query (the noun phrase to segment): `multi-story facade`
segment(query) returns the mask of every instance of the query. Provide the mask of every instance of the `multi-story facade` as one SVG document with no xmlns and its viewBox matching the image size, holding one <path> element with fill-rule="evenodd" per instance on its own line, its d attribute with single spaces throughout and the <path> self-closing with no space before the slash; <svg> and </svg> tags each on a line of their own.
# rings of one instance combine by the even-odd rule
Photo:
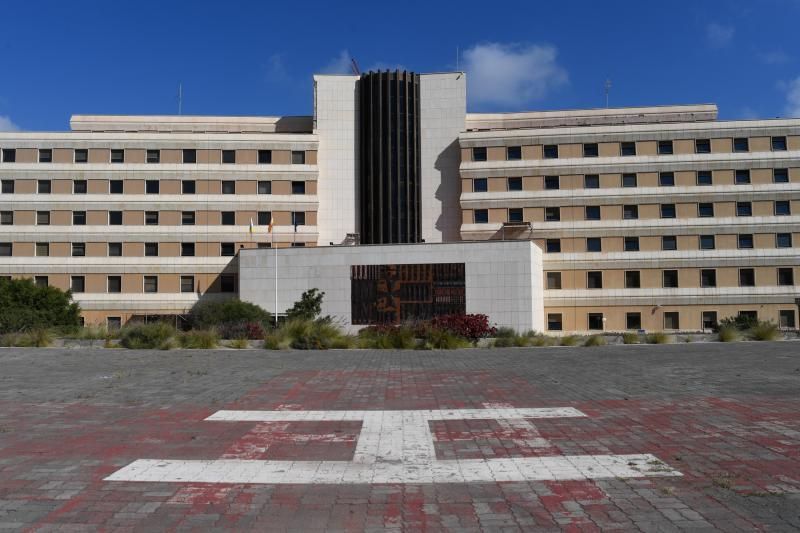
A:
<svg viewBox="0 0 800 533">
<path fill-rule="evenodd" d="M 463 73 L 419 74 L 401 72 L 346 76 L 316 76 L 313 117 L 184 117 L 74 116 L 68 133 L 0 133 L 0 273 L 72 289 L 87 322 L 121 323 L 141 315 L 182 315 L 200 298 L 223 298 L 238 293 L 238 251 L 257 247 L 320 247 L 313 260 L 324 265 L 326 246 L 348 244 L 390 244 L 531 239 L 542 251 L 540 325 L 552 332 L 599 330 L 700 330 L 727 316 L 746 312 L 789 328 L 797 327 L 800 225 L 800 119 L 718 121 L 716 106 L 708 105 L 495 114 L 466 114 L 466 78 Z"/>
</svg>

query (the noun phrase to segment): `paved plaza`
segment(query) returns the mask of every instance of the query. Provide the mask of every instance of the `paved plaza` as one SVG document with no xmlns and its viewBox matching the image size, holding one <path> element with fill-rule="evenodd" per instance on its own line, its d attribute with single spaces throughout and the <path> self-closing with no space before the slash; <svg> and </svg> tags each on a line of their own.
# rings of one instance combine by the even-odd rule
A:
<svg viewBox="0 0 800 533">
<path fill-rule="evenodd" d="M 646 530 L 797 531 L 800 527 L 800 342 L 756 343 L 437 351 L 136 351 L 89 349 L 0 349 L 0 530 L 61 531 L 257 530 L 262 531 L 388 531 Z"/>
</svg>

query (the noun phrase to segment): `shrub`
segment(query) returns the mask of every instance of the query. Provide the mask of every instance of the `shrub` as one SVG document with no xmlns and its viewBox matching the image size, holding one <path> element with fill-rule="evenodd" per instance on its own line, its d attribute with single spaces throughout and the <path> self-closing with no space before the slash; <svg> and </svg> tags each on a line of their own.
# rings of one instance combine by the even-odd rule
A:
<svg viewBox="0 0 800 533">
<path fill-rule="evenodd" d="M 265 329 L 263 325 L 257 322 L 238 321 L 240 322 L 230 322 L 224 323 L 216 327 L 221 338 L 230 339 L 247 339 L 254 340 L 263 339 L 265 335 Z"/>
<path fill-rule="evenodd" d="M 416 336 L 417 338 L 418 328 L 420 336 L 424 335 L 424 328 L 416 327 L 410 324 L 403 324 L 396 326 L 387 325 L 379 326 L 371 326 L 363 329 L 359 332 L 358 339 L 358 345 L 363 348 L 384 349 L 414 349 L 417 344 Z"/>
<path fill-rule="evenodd" d="M 315 320 L 320 316 L 322 303 L 325 292 L 320 292 L 317 288 L 312 288 L 302 293 L 300 300 L 294 303 L 292 307 L 286 311 L 287 320 L 302 320 L 311 321 Z"/>
<path fill-rule="evenodd" d="M 563 346 L 576 346 L 578 343 L 579 339 L 577 336 L 573 335 L 569 335 L 567 336 L 561 337 L 560 341 L 560 345 Z"/>
<path fill-rule="evenodd" d="M 495 335 L 497 331 L 495 327 L 490 326 L 488 316 L 483 314 L 452 314 L 450 315 L 443 315 L 435 317 L 430 323 L 431 328 L 448 331 L 454 335 L 467 339 L 475 344 L 479 339 Z"/>
<path fill-rule="evenodd" d="M 446 329 L 431 328 L 426 331 L 420 347 L 427 349 L 453 349 L 468 348 L 473 344 L 465 338 L 457 335 Z"/>
<path fill-rule="evenodd" d="M 349 349 L 357 347 L 356 337 L 352 335 L 342 335 L 332 341 L 331 349 Z"/>
<path fill-rule="evenodd" d="M 272 320 L 272 316 L 269 312 L 254 304 L 235 299 L 220 301 L 200 301 L 193 306 L 189 317 L 192 327 L 198 329 L 206 329 L 232 323 L 247 323 L 270 324 Z"/>
<path fill-rule="evenodd" d="M 775 323 L 768 321 L 759 321 L 748 330 L 748 335 L 751 339 L 759 341 L 773 341 L 778 339 L 781 335 L 777 326 Z"/>
<path fill-rule="evenodd" d="M 740 338 L 739 331 L 735 327 L 729 326 L 721 326 L 718 330 L 718 340 L 721 342 L 734 342 Z"/>
<path fill-rule="evenodd" d="M 63 337 L 82 340 L 96 340 L 109 338 L 110 334 L 105 325 L 87 325 L 87 326 L 76 328 L 62 328 L 60 333 Z"/>
<path fill-rule="evenodd" d="M 302 350 L 308 350 L 312 349 L 323 350 L 347 345 L 348 341 L 343 339 L 345 336 L 337 325 L 327 320 L 319 320 L 313 321 L 309 320 L 293 319 L 284 323 L 276 330 L 267 335 L 264 340 L 264 349 L 281 349 L 292 348 Z"/>
<path fill-rule="evenodd" d="M 640 342 L 639 335 L 635 333 L 627 332 L 622 334 L 622 340 L 624 344 L 637 344 Z"/>
<path fill-rule="evenodd" d="M 646 340 L 648 344 L 669 344 L 671 341 L 671 337 L 663 332 L 658 332 L 647 335 Z"/>
<path fill-rule="evenodd" d="M 51 345 L 53 338 L 49 331 L 45 329 L 41 328 L 22 333 L 9 333 L 0 337 L 0 346 L 17 347 L 46 347 Z"/>
<path fill-rule="evenodd" d="M 505 327 L 496 328 L 494 335 L 495 339 L 504 338 L 513 338 L 517 336 L 516 332 L 513 328 Z"/>
<path fill-rule="evenodd" d="M 541 347 L 552 346 L 556 343 L 556 339 L 542 334 L 537 334 L 534 336 L 529 338 L 529 345 L 536 347 Z"/>
<path fill-rule="evenodd" d="M 584 346 L 589 347 L 599 346 L 603 346 L 607 344 L 605 337 L 601 335 L 593 335 L 588 337 L 584 343 Z"/>
<path fill-rule="evenodd" d="M 494 339 L 492 346 L 497 348 L 512 347 L 516 346 L 516 337 L 501 336 Z"/>
<path fill-rule="evenodd" d="M 228 342 L 228 346 L 232 348 L 239 349 L 244 349 L 249 348 L 249 341 L 244 338 L 237 338 Z"/>
<path fill-rule="evenodd" d="M 52 286 L 42 287 L 36 286 L 31 279 L 0 279 L 0 333 L 57 327 L 78 327 L 80 323 L 80 306 L 72 301 L 72 296 L 69 291 L 65 292 Z"/>
<path fill-rule="evenodd" d="M 180 347 L 192 349 L 210 349 L 216 347 L 219 339 L 217 332 L 213 329 L 207 330 L 193 330 L 184 332 L 179 336 Z"/>
<path fill-rule="evenodd" d="M 732 327 L 739 331 L 746 331 L 760 324 L 757 318 L 741 314 L 734 317 L 729 317 L 721 319 L 718 324 L 719 329 L 726 327 Z"/>
<path fill-rule="evenodd" d="M 125 326 L 120 332 L 120 343 L 123 347 L 131 349 L 152 349 L 161 348 L 170 349 L 172 346 L 171 339 L 177 333 L 171 325 L 164 322 L 153 322 L 155 323 L 142 324 L 142 323 Z"/>
</svg>

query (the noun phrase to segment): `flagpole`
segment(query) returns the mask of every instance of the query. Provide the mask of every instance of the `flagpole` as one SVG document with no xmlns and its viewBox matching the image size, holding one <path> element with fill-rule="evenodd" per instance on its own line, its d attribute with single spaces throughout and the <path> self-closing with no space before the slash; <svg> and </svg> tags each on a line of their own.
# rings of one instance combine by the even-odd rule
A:
<svg viewBox="0 0 800 533">
<path fill-rule="evenodd" d="M 275 312 L 275 327 L 277 330 L 278 324 L 278 259 L 277 246 L 275 240 L 275 234 L 273 231 L 273 222 L 274 220 L 271 216 L 270 227 L 270 231 L 272 239 L 272 246 L 274 249 L 275 266 L 274 283 L 274 298 L 275 304 L 274 308 Z"/>
</svg>

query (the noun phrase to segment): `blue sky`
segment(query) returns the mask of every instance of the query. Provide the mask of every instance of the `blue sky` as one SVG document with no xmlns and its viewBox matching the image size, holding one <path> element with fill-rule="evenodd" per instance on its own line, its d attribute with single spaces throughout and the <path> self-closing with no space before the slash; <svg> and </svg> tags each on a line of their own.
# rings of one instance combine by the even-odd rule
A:
<svg viewBox="0 0 800 533">
<path fill-rule="evenodd" d="M 125 114 L 171 114 L 177 112 L 176 93 L 179 80 L 184 84 L 183 114 L 279 115 L 312 113 L 312 73 L 349 71 L 349 57 L 354 57 L 362 69 L 403 67 L 420 72 L 455 70 L 457 47 L 460 51 L 460 67 L 468 71 L 469 111 L 506 111 L 604 107 L 603 81 L 611 78 L 610 106 L 717 102 L 722 119 L 800 116 L 800 44 L 797 39 L 800 0 L 627 2 L 610 0 L 603 2 L 443 2 L 408 0 L 401 3 L 365 2 L 124 1 L 26 1 L 4 3 L 0 29 L 0 129 L 64 130 L 72 113 Z"/>
</svg>

